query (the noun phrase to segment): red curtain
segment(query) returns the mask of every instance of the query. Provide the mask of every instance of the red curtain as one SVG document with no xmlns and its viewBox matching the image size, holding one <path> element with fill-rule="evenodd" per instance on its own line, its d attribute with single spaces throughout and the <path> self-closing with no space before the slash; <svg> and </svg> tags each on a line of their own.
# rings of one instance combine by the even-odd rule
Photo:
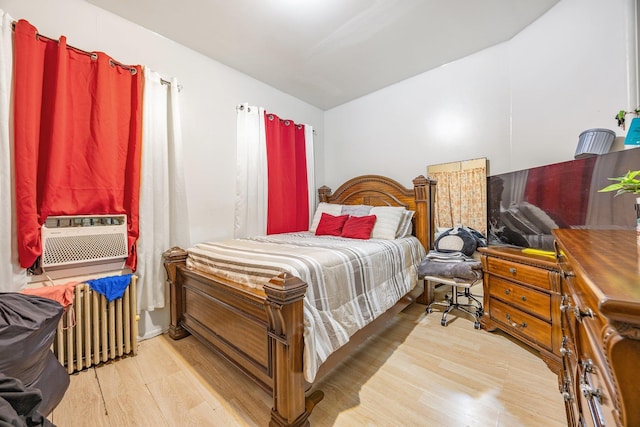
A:
<svg viewBox="0 0 640 427">
<path fill-rule="evenodd" d="M 309 210 L 305 139 L 304 125 L 299 125 L 289 120 L 283 120 L 274 115 L 265 113 L 266 145 L 267 157 L 268 191 L 267 214 L 267 234 L 271 234 L 309 230 Z"/>
<path fill-rule="evenodd" d="M 90 55 L 67 46 L 64 35 L 58 41 L 39 36 L 35 27 L 21 19 L 15 26 L 14 94 L 16 201 L 19 257 L 22 267 L 30 267 L 41 253 L 40 228 L 48 216 L 57 215 L 125 213 L 128 221 L 129 255 L 126 265 L 135 270 L 136 265 L 135 244 L 138 237 L 138 209 L 140 173 L 142 101 L 142 71 L 140 66 L 132 67 L 119 65 L 101 51 Z"/>
</svg>

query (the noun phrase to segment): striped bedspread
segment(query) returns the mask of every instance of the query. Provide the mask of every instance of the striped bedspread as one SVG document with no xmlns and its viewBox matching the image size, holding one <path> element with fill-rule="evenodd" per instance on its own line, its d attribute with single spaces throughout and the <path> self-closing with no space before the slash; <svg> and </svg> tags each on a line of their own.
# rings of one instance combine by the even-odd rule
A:
<svg viewBox="0 0 640 427">
<path fill-rule="evenodd" d="M 308 232 L 299 232 L 199 244 L 188 250 L 187 267 L 211 273 L 248 286 L 260 287 L 283 271 L 301 278 L 309 285 L 304 300 L 304 336 L 305 344 L 304 363 L 306 380 L 312 382 L 320 365 L 334 351 L 346 343 L 354 333 L 386 311 L 417 284 L 417 267 L 426 253 L 416 238 L 410 237 L 393 240 L 361 240 L 327 236 L 317 236 Z"/>
</svg>

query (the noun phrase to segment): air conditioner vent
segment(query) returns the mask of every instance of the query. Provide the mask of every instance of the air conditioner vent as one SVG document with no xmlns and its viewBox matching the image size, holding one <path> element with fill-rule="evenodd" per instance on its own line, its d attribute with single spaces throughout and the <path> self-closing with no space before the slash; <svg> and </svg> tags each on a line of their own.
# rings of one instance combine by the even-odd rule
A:
<svg viewBox="0 0 640 427">
<path fill-rule="evenodd" d="M 52 217 L 48 218 L 42 228 L 42 243 L 43 249 L 41 266 L 46 270 L 47 268 L 108 261 L 119 259 L 125 259 L 128 255 L 126 215 L 100 215 L 98 216 L 90 216 Z"/>
<path fill-rule="evenodd" d="M 73 263 L 117 258 L 127 254 L 126 242 L 122 238 L 122 234 L 103 234 L 101 235 L 51 237 L 47 239 L 43 254 L 43 264 L 49 266 Z"/>
</svg>

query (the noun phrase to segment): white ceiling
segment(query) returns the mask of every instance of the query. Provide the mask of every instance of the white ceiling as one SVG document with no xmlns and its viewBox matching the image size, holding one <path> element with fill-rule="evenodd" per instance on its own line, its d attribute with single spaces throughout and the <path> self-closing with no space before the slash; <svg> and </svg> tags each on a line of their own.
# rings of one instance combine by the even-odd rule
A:
<svg viewBox="0 0 640 427">
<path fill-rule="evenodd" d="M 180 2 L 173 0 L 86 0 L 89 2 L 123 17 L 324 110 L 328 109 L 509 39 L 551 8 L 560 0 L 191 0 Z"/>
</svg>

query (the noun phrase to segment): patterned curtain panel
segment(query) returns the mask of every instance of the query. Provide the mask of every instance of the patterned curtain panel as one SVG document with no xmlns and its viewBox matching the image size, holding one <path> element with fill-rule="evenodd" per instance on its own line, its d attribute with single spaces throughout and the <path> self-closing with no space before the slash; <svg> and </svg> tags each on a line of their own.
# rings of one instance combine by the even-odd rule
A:
<svg viewBox="0 0 640 427">
<path fill-rule="evenodd" d="M 449 228 L 459 225 L 467 226 L 476 229 L 486 236 L 486 159 L 478 159 L 466 162 L 456 162 L 443 165 L 428 166 L 428 175 L 437 181 L 435 211 L 435 226 L 441 228 Z"/>
</svg>

